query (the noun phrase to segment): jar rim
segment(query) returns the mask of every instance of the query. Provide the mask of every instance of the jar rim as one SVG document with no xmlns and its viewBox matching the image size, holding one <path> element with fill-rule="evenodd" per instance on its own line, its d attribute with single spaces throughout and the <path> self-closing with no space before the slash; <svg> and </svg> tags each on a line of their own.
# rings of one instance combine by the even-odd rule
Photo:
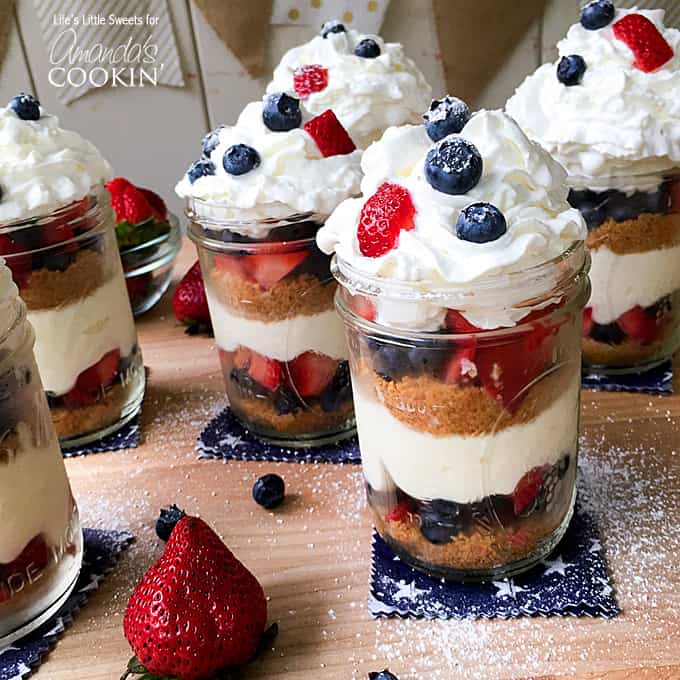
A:
<svg viewBox="0 0 680 680">
<path fill-rule="evenodd" d="M 603 190 L 612 189 L 639 191 L 643 191 L 647 188 L 657 187 L 665 182 L 680 179 L 680 166 L 676 166 L 651 172 L 633 172 L 627 173 L 615 172 L 604 175 L 590 176 L 583 174 L 568 174 L 566 184 L 571 189 L 599 189 Z"/>
</svg>

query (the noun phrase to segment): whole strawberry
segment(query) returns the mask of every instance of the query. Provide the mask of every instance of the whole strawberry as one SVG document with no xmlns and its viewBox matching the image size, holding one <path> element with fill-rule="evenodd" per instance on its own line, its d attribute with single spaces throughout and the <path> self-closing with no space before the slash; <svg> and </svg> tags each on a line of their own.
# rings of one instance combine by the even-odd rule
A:
<svg viewBox="0 0 680 680">
<path fill-rule="evenodd" d="M 233 555 L 210 527 L 201 518 L 184 517 L 176 525 L 160 558 L 148 571 L 132 593 L 124 617 L 124 633 L 136 656 L 130 663 L 125 677 L 132 673 L 160 676 L 165 680 L 209 680 L 221 671 L 250 661 L 256 654 L 266 621 L 266 601 L 262 588 L 256 579 Z"/>
<path fill-rule="evenodd" d="M 191 334 L 197 333 L 205 326 L 210 327 L 210 319 L 205 289 L 199 262 L 197 260 L 184 276 L 178 285 L 173 296 L 173 308 L 177 320 L 188 326 L 187 332 Z"/>
</svg>

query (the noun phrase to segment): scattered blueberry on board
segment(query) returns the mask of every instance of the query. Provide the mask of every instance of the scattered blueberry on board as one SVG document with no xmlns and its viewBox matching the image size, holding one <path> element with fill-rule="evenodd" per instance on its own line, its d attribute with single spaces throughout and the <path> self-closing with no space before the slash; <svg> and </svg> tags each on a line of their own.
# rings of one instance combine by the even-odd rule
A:
<svg viewBox="0 0 680 680">
<path fill-rule="evenodd" d="M 300 108 L 299 100 L 284 93 L 276 93 L 265 96 L 263 103 L 262 114 L 263 121 L 268 129 L 277 132 L 288 131 L 299 127 L 302 119 Z"/>
<path fill-rule="evenodd" d="M 501 211 L 490 203 L 478 202 L 466 206 L 459 215 L 456 225 L 456 235 L 463 240 L 476 243 L 486 243 L 496 240 L 506 233 L 507 227 L 505 218 Z"/>
<path fill-rule="evenodd" d="M 377 58 L 381 53 L 380 47 L 376 41 L 371 38 L 364 38 L 356 46 L 354 50 L 354 55 L 364 58 Z"/>
<path fill-rule="evenodd" d="M 482 157 L 475 146 L 462 138 L 444 139 L 428 152 L 425 162 L 425 176 L 430 185 L 437 190 L 450 195 L 456 195 L 465 194 L 477 184 L 482 175 L 483 165 Z"/>
<path fill-rule="evenodd" d="M 167 542 L 175 526 L 186 514 L 183 510 L 173 504 L 166 508 L 161 509 L 159 516 L 156 522 L 155 530 L 158 537 L 163 541 Z"/>
<path fill-rule="evenodd" d="M 247 173 L 260 165 L 261 161 L 259 154 L 254 148 L 244 144 L 238 144 L 230 146 L 225 153 L 223 159 L 223 166 L 227 173 L 237 176 Z"/>
<path fill-rule="evenodd" d="M 428 135 L 432 141 L 436 142 L 451 134 L 460 133 L 471 117 L 471 113 L 469 108 L 465 102 L 459 98 L 447 95 L 441 100 L 433 100 L 428 111 L 423 116 L 425 128 Z"/>
<path fill-rule="evenodd" d="M 214 149 L 218 146 L 219 142 L 219 134 L 221 130 L 226 126 L 220 125 L 215 129 L 207 133 L 204 137 L 202 141 L 202 152 L 205 157 L 208 158 Z"/>
<path fill-rule="evenodd" d="M 384 671 L 378 672 L 369 672 L 369 680 L 400 680 L 387 669 L 382 670 Z"/>
<path fill-rule="evenodd" d="M 41 118 L 40 103 L 32 94 L 20 93 L 11 99 L 8 105 L 16 114 L 21 120 L 37 120 Z"/>
<path fill-rule="evenodd" d="M 201 177 L 215 174 L 215 166 L 210 160 L 204 159 L 200 159 L 192 163 L 192 164 L 187 172 L 187 175 L 190 183 L 193 184 L 197 179 Z"/>
<path fill-rule="evenodd" d="M 606 26 L 613 20 L 615 13 L 615 8 L 613 4 L 610 0 L 594 0 L 582 7 L 580 22 L 583 27 L 588 30 L 597 30 Z"/>
<path fill-rule="evenodd" d="M 252 490 L 252 494 L 254 499 L 258 504 L 267 509 L 273 509 L 279 506 L 284 499 L 285 493 L 285 487 L 284 480 L 277 474 L 270 473 L 259 478 L 255 483 Z"/>
<path fill-rule="evenodd" d="M 560 82 L 567 86 L 574 86 L 580 84 L 586 69 L 586 64 L 583 58 L 579 55 L 570 55 L 561 58 L 557 67 L 557 77 Z"/>
<path fill-rule="evenodd" d="M 336 20 L 330 20 L 322 24 L 321 31 L 321 37 L 326 38 L 331 33 L 342 33 L 346 32 L 346 28 L 340 21 Z"/>
</svg>

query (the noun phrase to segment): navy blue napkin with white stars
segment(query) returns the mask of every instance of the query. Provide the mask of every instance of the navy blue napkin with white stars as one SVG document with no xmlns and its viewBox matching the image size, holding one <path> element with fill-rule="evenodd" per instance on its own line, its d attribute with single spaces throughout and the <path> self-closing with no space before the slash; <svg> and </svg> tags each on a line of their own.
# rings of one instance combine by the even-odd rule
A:
<svg viewBox="0 0 680 680">
<path fill-rule="evenodd" d="M 645 393 L 663 395 L 673 393 L 673 365 L 671 359 L 645 372 L 618 375 L 608 375 L 591 372 L 585 366 L 582 374 L 582 387 L 586 389 L 607 391 Z"/>
<path fill-rule="evenodd" d="M 334 444 L 303 448 L 285 448 L 259 439 L 240 423 L 231 409 L 227 407 L 214 418 L 210 422 L 199 436 L 197 448 L 200 458 L 213 459 L 285 462 L 312 463 L 347 463 L 356 464 L 360 463 L 360 454 L 358 441 L 356 435 Z"/>
<path fill-rule="evenodd" d="M 455 619 L 498 618 L 544 615 L 598 616 L 611 618 L 620 612 L 610 580 L 595 519 L 578 504 L 565 536 L 552 554 L 529 572 L 512 578 L 480 584 L 460 584 L 432 578 L 407 566 L 376 533 L 373 538 L 372 562 L 369 601 L 369 612 L 376 617 L 428 618 Z"/>
<path fill-rule="evenodd" d="M 62 447 L 62 453 L 64 458 L 76 457 L 96 453 L 121 450 L 133 448 L 137 448 L 140 443 L 140 416 L 137 415 L 115 432 L 82 446 L 68 447 Z"/>
<path fill-rule="evenodd" d="M 111 531 L 91 529 L 84 529 L 84 552 L 82 568 L 75 587 L 68 599 L 54 616 L 32 633 L 0 651 L 0 680 L 21 680 L 32 674 L 42 662 L 43 658 L 56 643 L 78 612 L 107 575 L 113 570 L 121 555 L 134 540 L 131 533 L 124 531 Z"/>
</svg>

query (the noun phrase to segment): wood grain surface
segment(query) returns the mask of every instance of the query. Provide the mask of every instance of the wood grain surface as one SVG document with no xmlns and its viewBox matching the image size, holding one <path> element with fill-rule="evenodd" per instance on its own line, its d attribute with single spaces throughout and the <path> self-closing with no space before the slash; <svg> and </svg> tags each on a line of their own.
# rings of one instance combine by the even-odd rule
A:
<svg viewBox="0 0 680 680">
<path fill-rule="evenodd" d="M 174 502 L 202 516 L 216 528 L 233 551 L 260 578 L 269 599 L 269 620 L 279 622 L 280 634 L 273 648 L 243 674 L 244 678 L 283 678 L 295 680 L 368 678 L 368 672 L 389 667 L 401 680 L 441 678 L 605 678 L 612 680 L 647 678 L 680 678 L 680 599 L 678 514 L 680 398 L 623 394 L 583 393 L 582 469 L 594 492 L 605 547 L 623 614 L 612 620 L 563 617 L 481 621 L 372 620 L 367 611 L 371 522 L 364 499 L 360 467 L 199 461 L 193 446 L 202 427 L 225 402 L 212 339 L 186 336 L 173 318 L 169 295 L 137 325 L 150 378 L 143 413 L 143 443 L 138 449 L 70 459 L 67 465 L 85 526 L 130 529 L 138 538 L 133 547 L 80 614 L 38 672 L 37 678 L 107 680 L 119 678 L 130 652 L 122 633 L 122 615 L 131 588 L 162 549 L 152 530 L 159 507 Z M 253 480 L 270 469 L 285 477 L 289 496 L 280 510 L 272 514 L 256 506 L 250 497 Z M 183 273 L 194 258 L 193 246 L 185 244 L 175 273 Z"/>
</svg>

